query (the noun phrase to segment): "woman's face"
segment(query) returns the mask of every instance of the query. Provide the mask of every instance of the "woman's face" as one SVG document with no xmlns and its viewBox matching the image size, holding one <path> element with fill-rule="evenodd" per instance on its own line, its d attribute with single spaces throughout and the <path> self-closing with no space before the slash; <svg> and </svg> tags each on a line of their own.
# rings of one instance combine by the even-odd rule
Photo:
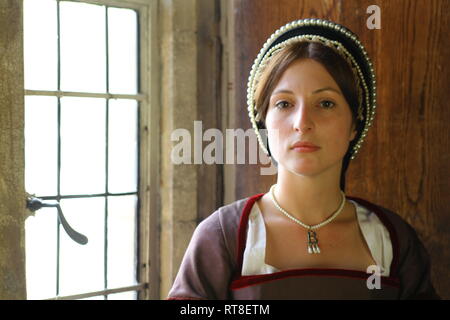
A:
<svg viewBox="0 0 450 320">
<path fill-rule="evenodd" d="M 302 59 L 293 62 L 285 71 L 272 93 L 265 121 L 268 132 L 269 145 L 272 155 L 280 166 L 296 174 L 310 176 L 318 174 L 333 167 L 340 168 L 344 156 L 351 140 L 355 139 L 356 131 L 352 125 L 352 118 L 351 111 L 338 85 L 322 64 L 312 59 Z M 298 147 L 300 142 L 310 142 L 319 148 L 309 149 Z"/>
</svg>

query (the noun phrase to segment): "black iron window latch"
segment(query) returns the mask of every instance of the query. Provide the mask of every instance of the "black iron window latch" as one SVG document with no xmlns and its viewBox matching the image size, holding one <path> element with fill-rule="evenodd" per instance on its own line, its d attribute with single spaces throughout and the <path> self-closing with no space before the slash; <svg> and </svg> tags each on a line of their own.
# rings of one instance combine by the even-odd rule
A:
<svg viewBox="0 0 450 320">
<path fill-rule="evenodd" d="M 29 196 L 27 199 L 26 205 L 29 210 L 33 212 L 42 208 L 43 207 L 53 207 L 57 208 L 58 216 L 58 220 L 62 225 L 64 229 L 70 238 L 79 244 L 84 245 L 88 243 L 88 238 L 84 235 L 76 231 L 71 227 L 67 221 L 64 216 L 59 202 L 52 203 L 46 202 L 39 198 L 33 196 Z"/>
</svg>

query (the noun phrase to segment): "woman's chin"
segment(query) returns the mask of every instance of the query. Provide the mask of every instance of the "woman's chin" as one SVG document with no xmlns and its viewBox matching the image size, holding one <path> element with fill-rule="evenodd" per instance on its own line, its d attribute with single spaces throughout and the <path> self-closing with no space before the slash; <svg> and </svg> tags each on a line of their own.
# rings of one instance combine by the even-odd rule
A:
<svg viewBox="0 0 450 320">
<path fill-rule="evenodd" d="M 296 175 L 305 176 L 311 176 L 315 175 L 321 171 L 321 169 L 317 162 L 311 159 L 304 159 L 300 161 L 298 160 L 297 160 L 293 163 L 286 163 L 286 165 L 282 165 L 284 169 Z"/>
</svg>

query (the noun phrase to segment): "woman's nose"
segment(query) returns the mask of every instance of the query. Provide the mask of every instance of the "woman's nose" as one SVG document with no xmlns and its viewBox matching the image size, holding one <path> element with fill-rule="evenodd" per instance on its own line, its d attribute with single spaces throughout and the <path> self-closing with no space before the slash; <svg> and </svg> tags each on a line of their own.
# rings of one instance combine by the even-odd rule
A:
<svg viewBox="0 0 450 320">
<path fill-rule="evenodd" d="M 302 104 L 296 108 L 294 116 L 294 120 L 293 126 L 294 130 L 299 132 L 303 134 L 309 131 L 313 128 L 313 122 L 311 117 L 310 110 L 308 109 L 306 104 Z"/>
</svg>

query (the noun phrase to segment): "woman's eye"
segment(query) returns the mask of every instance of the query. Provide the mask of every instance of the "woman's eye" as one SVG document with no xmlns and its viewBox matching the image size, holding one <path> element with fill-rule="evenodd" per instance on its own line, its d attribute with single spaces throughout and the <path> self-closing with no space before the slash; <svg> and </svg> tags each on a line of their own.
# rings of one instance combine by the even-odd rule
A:
<svg viewBox="0 0 450 320">
<path fill-rule="evenodd" d="M 328 109 L 333 108 L 335 105 L 335 103 L 331 101 L 327 100 L 324 100 L 320 102 L 320 104 L 323 108 Z"/>
<path fill-rule="evenodd" d="M 285 101 L 280 101 L 276 103 L 275 106 L 276 107 L 280 109 L 283 109 L 289 107 L 289 102 Z"/>
</svg>

